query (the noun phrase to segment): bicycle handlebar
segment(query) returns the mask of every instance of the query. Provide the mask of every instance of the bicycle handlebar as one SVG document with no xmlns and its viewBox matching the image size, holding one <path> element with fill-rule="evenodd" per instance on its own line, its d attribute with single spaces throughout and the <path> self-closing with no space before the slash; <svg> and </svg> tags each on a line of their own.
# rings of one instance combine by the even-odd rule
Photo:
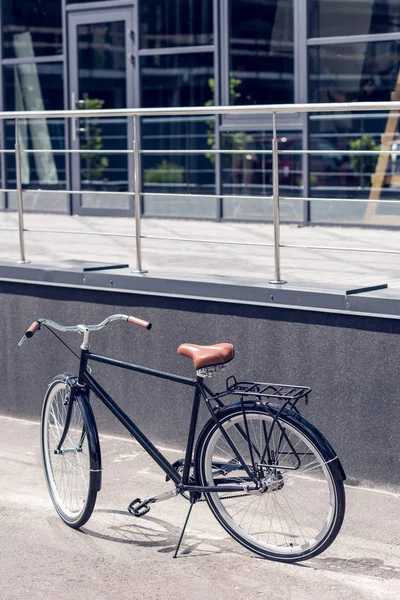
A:
<svg viewBox="0 0 400 600">
<path fill-rule="evenodd" d="M 145 321 L 136 317 L 120 314 L 116 314 L 110 316 L 100 323 L 95 325 L 91 325 L 79 324 L 75 326 L 64 326 L 52 320 L 42 318 L 37 320 L 32 323 L 18 344 L 18 346 L 22 346 L 25 341 L 30 338 L 40 329 L 41 325 L 45 325 L 64 332 L 79 332 L 84 334 L 88 332 L 102 329 L 109 323 L 113 321 L 120 320 L 127 321 L 127 322 L 144 328 L 150 330 L 153 325 L 149 322 Z"/>
</svg>

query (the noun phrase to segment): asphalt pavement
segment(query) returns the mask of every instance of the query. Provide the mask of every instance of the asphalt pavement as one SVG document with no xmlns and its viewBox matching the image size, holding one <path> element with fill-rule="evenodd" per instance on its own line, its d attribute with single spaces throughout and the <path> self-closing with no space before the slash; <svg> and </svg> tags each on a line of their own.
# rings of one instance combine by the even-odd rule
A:
<svg viewBox="0 0 400 600">
<path fill-rule="evenodd" d="M 178 600 L 214 598 L 220 600 L 345 600 L 392 600 L 400 596 L 400 497 L 396 494 L 346 486 L 347 512 L 342 530 L 333 545 L 317 558 L 295 565 L 272 562 L 258 557 L 243 549 L 222 530 L 203 502 L 195 506 L 178 558 L 174 560 L 172 556 L 187 510 L 187 502 L 180 497 L 154 505 L 149 513 L 140 519 L 130 516 L 125 507 L 137 496 L 145 497 L 171 489 L 159 469 L 134 441 L 124 437 L 101 435 L 104 472 L 102 489 L 93 515 L 81 531 L 70 529 L 58 517 L 48 496 L 41 465 L 38 423 L 0 416 L 0 600 L 77 600 L 145 599 L 158 600 Z M 179 449 L 163 449 L 172 461 L 181 456 Z"/>
</svg>

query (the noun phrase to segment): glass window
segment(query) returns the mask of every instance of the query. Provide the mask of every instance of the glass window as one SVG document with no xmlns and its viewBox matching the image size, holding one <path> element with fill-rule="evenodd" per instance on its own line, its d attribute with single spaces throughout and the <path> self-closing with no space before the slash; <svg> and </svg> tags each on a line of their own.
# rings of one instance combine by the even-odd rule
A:
<svg viewBox="0 0 400 600">
<path fill-rule="evenodd" d="M 126 30 L 125 21 L 113 21 L 93 24 L 82 24 L 77 27 L 78 59 L 79 98 L 86 101 L 86 108 L 91 108 L 89 98 L 98 103 L 92 108 L 121 108 L 126 107 L 126 45 L 125 40 Z M 101 106 L 97 105 L 101 101 Z"/>
<path fill-rule="evenodd" d="M 293 19 L 293 0 L 230 0 L 230 104 L 257 104 L 288 103 L 293 102 L 294 96 Z"/>
<path fill-rule="evenodd" d="M 201 106 L 213 99 L 213 53 L 201 53 L 199 54 L 160 55 L 152 56 L 144 56 L 140 58 L 141 70 L 142 98 L 141 106 L 145 107 L 190 106 Z"/>
<path fill-rule="evenodd" d="M 5 65 L 3 68 L 4 80 L 5 111 L 22 110 L 26 111 L 33 110 L 52 110 L 63 109 L 63 67 L 62 63 L 55 62 L 53 63 L 20 63 L 16 65 Z"/>
<path fill-rule="evenodd" d="M 19 138 L 21 150 L 21 164 L 22 182 L 25 188 L 31 187 L 35 188 L 48 185 L 52 188 L 63 188 L 65 184 L 65 154 L 47 152 L 52 149 L 64 149 L 64 120 L 31 119 L 19 121 Z M 35 111 L 63 109 L 63 68 L 62 63 L 25 63 L 14 65 L 7 65 L 3 67 L 5 90 L 5 110 L 10 111 L 16 110 Z M 15 161 L 13 156 L 7 155 L 7 178 L 10 188 L 15 180 Z M 6 141 L 8 147 L 13 147 L 15 139 L 14 134 L 14 123 L 6 121 Z M 35 152 L 24 153 L 24 149 Z M 41 154 L 41 150 L 47 150 Z"/>
<path fill-rule="evenodd" d="M 310 48 L 309 58 L 310 72 L 309 78 L 310 102 L 372 101 L 385 101 L 390 100 L 390 94 L 395 90 L 399 70 L 400 46 L 400 41 L 382 41 L 380 42 L 372 42 L 326 45 Z"/>
<path fill-rule="evenodd" d="M 34 56 L 48 56 L 62 53 L 62 33 L 61 0 L 38 0 L 34 2 L 26 2 L 26 0 L 10 0 L 2 2 L 3 20 L 3 58 L 26 58 Z"/>
<path fill-rule="evenodd" d="M 140 48 L 156 48 L 195 45 L 205 45 L 213 43 L 213 13 L 212 0 L 141 0 L 139 4 L 140 15 L 139 19 L 140 27 Z"/>
<path fill-rule="evenodd" d="M 236 219 L 273 220 L 272 184 L 272 131 L 237 131 L 223 133 L 221 139 L 222 150 L 243 150 L 243 154 L 236 153 L 232 154 L 224 153 L 221 157 L 223 194 L 237 198 L 224 198 L 223 211 L 224 217 Z M 287 155 L 281 154 L 279 160 L 279 177 L 280 191 L 282 195 L 294 197 L 302 197 L 302 163 L 300 155 Z M 298 221 L 302 219 L 302 203 L 296 200 L 281 200 L 280 207 L 282 220 L 291 221 Z M 278 148 L 288 150 L 297 150 L 302 148 L 302 132 L 293 132 L 280 135 Z"/>
<path fill-rule="evenodd" d="M 343 0 L 309 0 L 308 7 L 309 37 L 321 37 L 376 34 L 394 32 L 398 32 L 400 19 L 400 0 L 359 0 L 355 1 Z"/>
<path fill-rule="evenodd" d="M 209 194 L 215 194 L 215 156 L 207 151 L 214 148 L 214 118 L 206 119 L 194 116 L 186 118 L 179 117 L 143 119 L 142 124 L 142 146 L 144 150 L 163 150 L 162 154 L 142 154 L 144 201 L 144 211 L 146 215 L 155 215 L 216 218 L 216 202 L 214 198 L 187 198 L 178 194 L 200 194 L 205 197 Z M 186 154 L 185 150 L 204 150 L 203 154 Z M 173 194 L 173 197 L 158 197 L 156 193 L 164 193 Z M 168 150 L 184 150 L 179 154 L 170 154 Z"/>
<path fill-rule="evenodd" d="M 310 156 L 310 187 L 313 196 L 364 199 L 375 197 L 374 186 L 378 188 L 377 197 L 397 199 L 398 194 L 398 169 L 395 155 L 379 161 L 377 156 L 359 156 L 352 154 L 352 150 L 380 150 L 382 135 L 387 149 L 400 147 L 399 124 L 395 114 L 382 111 L 376 112 L 358 112 L 319 114 L 310 116 L 310 130 L 311 148 L 321 149 L 321 156 Z M 399 93 L 398 70 L 400 55 L 400 41 L 383 41 L 379 42 L 325 45 L 310 48 L 310 102 L 375 101 L 389 101 L 393 92 Z M 354 202 L 348 203 L 332 202 L 326 203 L 314 201 L 311 208 L 312 221 L 353 222 L 368 222 L 375 207 L 372 203 Z M 389 206 L 384 204 L 379 206 L 379 211 Z"/>
</svg>

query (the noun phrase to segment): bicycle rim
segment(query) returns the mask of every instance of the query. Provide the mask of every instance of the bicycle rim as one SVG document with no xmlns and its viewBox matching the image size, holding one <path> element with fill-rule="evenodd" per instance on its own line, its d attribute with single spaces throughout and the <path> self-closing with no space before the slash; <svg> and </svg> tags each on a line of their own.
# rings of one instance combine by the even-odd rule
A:
<svg viewBox="0 0 400 600">
<path fill-rule="evenodd" d="M 63 520 L 70 525 L 79 526 L 88 519 L 92 511 L 91 505 L 93 501 L 93 486 L 87 428 L 79 403 L 75 399 L 73 403 L 70 426 L 60 452 L 55 453 L 64 429 L 68 407 L 65 382 L 59 380 L 50 390 L 44 405 L 42 419 L 42 446 L 43 460 L 46 478 L 51 497 L 57 511 Z M 89 512 L 87 518 L 83 516 Z"/>
<path fill-rule="evenodd" d="M 254 471 L 253 463 L 258 464 L 259 479 L 265 491 L 252 493 L 246 491 L 229 493 L 217 492 L 205 494 L 209 506 L 225 529 L 247 548 L 269 558 L 285 561 L 293 561 L 314 556 L 330 545 L 340 529 L 344 513 L 344 498 L 343 483 L 316 441 L 300 426 L 294 425 L 280 418 L 280 428 L 273 417 L 264 410 L 251 409 L 246 411 L 246 424 L 241 409 L 223 420 L 223 427 L 240 454 L 251 475 Z M 200 456 L 200 471 L 203 485 L 218 485 L 235 484 L 254 487 L 253 483 L 219 428 L 214 426 L 206 437 Z"/>
</svg>

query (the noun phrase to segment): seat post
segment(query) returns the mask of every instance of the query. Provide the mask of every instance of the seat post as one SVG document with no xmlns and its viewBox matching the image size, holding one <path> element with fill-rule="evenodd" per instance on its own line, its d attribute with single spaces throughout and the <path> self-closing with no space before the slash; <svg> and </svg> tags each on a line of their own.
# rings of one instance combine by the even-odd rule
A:
<svg viewBox="0 0 400 600">
<path fill-rule="evenodd" d="M 201 392 L 202 377 L 197 375 L 196 380 L 196 385 L 194 395 L 193 404 L 190 423 L 185 456 L 183 472 L 182 477 L 182 481 L 183 485 L 188 484 L 190 468 L 192 463 L 192 457 L 194 441 L 199 409 L 200 404 Z"/>
</svg>

